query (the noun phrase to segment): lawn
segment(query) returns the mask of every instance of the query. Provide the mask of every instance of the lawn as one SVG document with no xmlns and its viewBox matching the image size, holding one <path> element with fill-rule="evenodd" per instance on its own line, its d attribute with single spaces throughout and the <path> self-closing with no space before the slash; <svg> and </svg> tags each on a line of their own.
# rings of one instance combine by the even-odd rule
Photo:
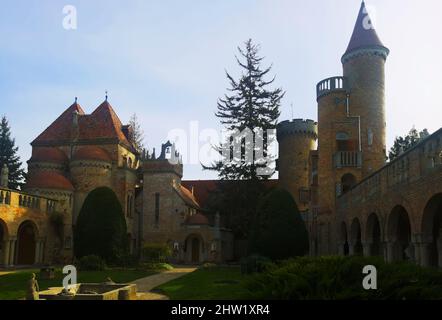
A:
<svg viewBox="0 0 442 320">
<path fill-rule="evenodd" d="M 61 269 L 57 269 L 55 279 L 49 280 L 42 280 L 38 279 L 39 275 L 39 270 L 21 270 L 6 274 L 0 276 L 0 300 L 13 300 L 23 298 L 25 297 L 27 285 L 32 273 L 36 273 L 40 289 L 40 291 L 48 289 L 50 287 L 61 287 L 64 275 L 62 274 Z M 108 276 L 114 281 L 118 283 L 125 283 L 157 273 L 154 271 L 147 271 L 131 269 L 110 269 L 105 271 L 77 271 L 78 278 L 76 282 L 87 282 L 91 283 L 96 282 L 104 282 Z"/>
<path fill-rule="evenodd" d="M 241 283 L 244 278 L 241 274 L 239 267 L 209 267 L 199 269 L 194 272 L 177 279 L 173 280 L 158 287 L 155 290 L 167 296 L 173 300 L 230 300 L 247 299 L 249 293 L 242 287 Z"/>
</svg>

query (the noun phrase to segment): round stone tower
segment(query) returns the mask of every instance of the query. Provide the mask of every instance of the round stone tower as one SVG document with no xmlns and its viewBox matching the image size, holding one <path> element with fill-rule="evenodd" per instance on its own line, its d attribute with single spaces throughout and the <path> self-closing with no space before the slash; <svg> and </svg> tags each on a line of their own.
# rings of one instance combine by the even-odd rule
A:
<svg viewBox="0 0 442 320">
<path fill-rule="evenodd" d="M 279 145 L 279 157 L 278 161 L 279 181 L 279 186 L 290 192 L 294 198 L 300 211 L 304 211 L 308 209 L 310 179 L 309 181 L 309 160 L 310 152 L 316 149 L 317 131 L 317 123 L 312 120 L 295 119 L 290 121 L 284 121 L 278 124 L 277 129 L 277 137 Z"/>
<path fill-rule="evenodd" d="M 364 177 L 379 169 L 385 164 L 386 156 L 386 130 L 385 107 L 385 63 L 390 51 L 381 42 L 373 26 L 363 1 L 361 6 L 354 30 L 348 47 L 341 60 L 343 65 L 343 74 L 347 84 L 350 96 L 349 101 L 351 115 L 353 114 L 360 116 L 361 124 L 361 148 L 363 152 L 362 173 Z"/>
</svg>

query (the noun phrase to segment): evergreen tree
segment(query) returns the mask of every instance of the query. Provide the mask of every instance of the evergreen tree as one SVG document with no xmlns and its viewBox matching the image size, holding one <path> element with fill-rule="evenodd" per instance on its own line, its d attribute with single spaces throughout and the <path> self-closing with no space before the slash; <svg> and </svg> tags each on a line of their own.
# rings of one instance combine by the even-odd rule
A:
<svg viewBox="0 0 442 320">
<path fill-rule="evenodd" d="M 225 180 L 246 180 L 267 179 L 268 175 L 260 175 L 256 168 L 268 167 L 271 156 L 266 153 L 267 146 L 270 142 L 266 132 L 269 129 L 275 129 L 278 118 L 280 114 L 279 107 L 284 94 L 281 88 L 273 89 L 267 88 L 274 82 L 275 77 L 268 81 L 264 80 L 273 67 L 261 68 L 263 58 L 258 55 L 260 46 L 255 45 L 250 38 L 245 44 L 245 49 L 237 48 L 243 60 L 236 57 L 237 63 L 243 69 L 239 80 L 235 80 L 227 71 L 226 75 L 230 84 L 229 93 L 218 100 L 216 115 L 227 130 L 241 132 L 247 130 L 254 131 L 252 140 L 241 139 L 241 152 L 238 158 L 231 153 L 227 155 L 221 151 L 228 149 L 233 150 L 230 138 L 217 148 L 222 160 L 217 162 L 211 167 L 204 168 L 217 171 L 220 179 Z M 258 152 L 267 158 L 267 162 L 258 162 Z M 258 138 L 263 140 L 262 147 L 257 144 Z M 257 128 L 262 129 L 262 134 L 253 130 Z M 251 158 L 246 157 L 247 152 L 250 152 Z"/>
<path fill-rule="evenodd" d="M 9 170 L 9 189 L 19 189 L 23 182 L 24 176 L 24 170 L 21 168 L 22 164 L 18 155 L 17 156 L 18 149 L 15 145 L 15 139 L 11 138 L 11 131 L 7 119 L 4 115 L 1 119 L 0 128 L 0 168 L 3 168 L 4 164 L 6 164 Z"/>
<path fill-rule="evenodd" d="M 425 129 L 419 133 L 414 126 L 405 137 L 401 137 L 403 136 L 396 137 L 394 143 L 389 152 L 389 160 L 391 161 L 397 158 L 399 155 L 408 150 L 418 143 L 420 141 L 421 137 L 425 137 L 429 135 L 428 131 L 429 130 Z"/>
<path fill-rule="evenodd" d="M 266 187 L 261 183 L 272 174 L 263 174 L 257 169 L 269 167 L 272 156 L 266 152 L 267 148 L 271 141 L 267 134 L 267 129 L 275 129 L 280 113 L 279 109 L 281 100 L 285 94 L 281 88 L 273 89 L 268 88 L 273 84 L 275 77 L 270 80 L 265 80 L 271 70 L 271 66 L 266 68 L 261 67 L 263 58 L 258 55 L 259 47 L 249 39 L 245 44 L 245 49 L 238 48 L 241 58 L 235 57 L 242 71 L 240 78 L 236 80 L 226 71 L 226 75 L 230 84 L 229 93 L 218 100 L 216 115 L 227 130 L 244 133 L 248 129 L 252 134 L 252 139 L 239 139 L 239 146 L 240 154 L 234 154 L 232 143 L 235 138 L 229 138 L 220 145 L 217 149 L 222 158 L 210 167 L 202 166 L 206 169 L 217 171 L 221 181 L 218 185 L 218 189 L 216 195 L 217 199 L 211 209 L 218 212 L 222 215 L 226 225 L 233 230 L 237 239 L 244 239 L 248 237 L 250 226 L 256 211 L 257 202 L 264 192 Z M 255 131 L 258 127 L 262 132 Z M 230 154 L 222 151 L 229 150 Z M 259 138 L 263 143 L 259 144 Z"/>
<path fill-rule="evenodd" d="M 144 149 L 144 133 L 138 120 L 137 114 L 133 114 L 130 119 L 129 121 L 129 125 L 130 125 L 132 129 L 132 134 L 131 132 L 132 137 L 132 141 L 137 151 L 141 153 Z"/>
</svg>

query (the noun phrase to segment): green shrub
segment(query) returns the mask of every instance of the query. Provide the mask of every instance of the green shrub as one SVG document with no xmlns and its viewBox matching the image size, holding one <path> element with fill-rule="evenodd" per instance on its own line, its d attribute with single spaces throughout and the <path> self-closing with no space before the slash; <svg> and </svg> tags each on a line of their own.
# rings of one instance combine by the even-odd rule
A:
<svg viewBox="0 0 442 320">
<path fill-rule="evenodd" d="M 142 254 L 143 258 L 144 261 L 151 262 L 166 262 L 168 258 L 172 255 L 172 249 L 166 244 L 161 244 L 153 243 L 151 244 L 146 244 L 143 248 Z"/>
<path fill-rule="evenodd" d="M 120 267 L 127 268 L 131 267 L 135 267 L 139 265 L 139 258 L 137 255 L 131 254 L 125 254 L 118 256 L 115 261 L 114 265 Z"/>
<path fill-rule="evenodd" d="M 167 263 L 163 263 L 147 262 L 148 263 L 144 263 L 140 264 L 140 268 L 143 270 L 147 270 L 164 271 L 173 270 L 174 268 L 173 266 Z"/>
<path fill-rule="evenodd" d="M 271 265 L 262 272 L 251 275 L 244 281 L 244 285 L 254 299 L 323 300 L 361 300 L 378 299 L 383 300 L 387 299 L 400 300 L 427 299 L 442 299 L 442 273 L 435 270 L 422 268 L 418 266 L 406 263 L 386 264 L 379 258 L 355 257 L 321 257 L 317 258 L 301 257 L 284 261 Z M 377 269 L 377 290 L 365 290 L 362 286 L 362 280 L 366 275 L 362 274 L 362 268 L 367 265 L 374 265 Z"/>
<path fill-rule="evenodd" d="M 78 266 L 79 270 L 88 271 L 101 271 L 105 270 L 106 266 L 105 261 L 101 258 L 99 256 L 93 255 L 83 256 L 79 261 Z"/>
<path fill-rule="evenodd" d="M 128 250 L 128 243 L 126 223 L 121 205 L 116 195 L 110 188 L 98 188 L 89 193 L 80 211 L 74 231 L 74 245 L 75 256 L 78 258 L 89 255 L 98 255 L 110 264 L 118 262 L 118 258 L 124 255 Z"/>
<path fill-rule="evenodd" d="M 262 256 L 256 255 L 251 255 L 251 256 L 244 258 L 242 258 L 240 262 L 241 268 L 241 273 L 244 274 L 250 274 L 258 272 L 262 272 L 268 267 L 270 267 L 271 263 L 270 259 Z"/>
<path fill-rule="evenodd" d="M 264 256 L 274 260 L 285 259 L 292 257 L 305 255 L 308 251 L 308 233 L 304 222 L 300 214 L 296 204 L 289 192 L 282 189 L 274 189 L 267 194 L 260 202 L 257 215 L 253 224 L 249 240 L 249 253 L 256 254 Z"/>
</svg>

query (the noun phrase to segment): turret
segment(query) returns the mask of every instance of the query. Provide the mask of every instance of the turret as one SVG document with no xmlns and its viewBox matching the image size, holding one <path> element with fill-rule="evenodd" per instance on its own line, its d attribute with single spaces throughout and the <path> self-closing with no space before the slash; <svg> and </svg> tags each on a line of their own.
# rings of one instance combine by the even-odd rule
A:
<svg viewBox="0 0 442 320">
<path fill-rule="evenodd" d="M 360 121 L 361 149 L 363 153 L 362 172 L 362 176 L 366 176 L 381 168 L 385 164 L 386 156 L 386 130 L 385 107 L 385 63 L 389 53 L 389 49 L 385 47 L 379 38 L 375 29 L 369 16 L 364 1 L 361 6 L 352 36 L 347 49 L 341 59 L 343 66 L 343 72 L 349 94 L 349 114 L 360 116 Z"/>
<path fill-rule="evenodd" d="M 373 27 L 364 2 L 362 2 L 350 42 L 341 60 L 343 65 L 343 76 L 335 76 L 321 81 L 317 84 L 318 120 L 319 125 L 318 132 L 318 202 L 317 207 L 323 229 L 318 231 L 330 240 L 322 242 L 324 247 L 318 248 L 319 253 L 332 253 L 333 231 L 329 226 L 334 217 L 336 198 L 350 189 L 358 182 L 383 166 L 385 162 L 385 84 L 384 67 L 389 51 L 382 43 Z"/>
<path fill-rule="evenodd" d="M 279 183 L 280 187 L 285 189 L 291 193 L 297 204 L 300 211 L 306 211 L 309 198 L 309 159 L 310 151 L 315 150 L 316 146 L 317 132 L 317 123 L 312 120 L 295 119 L 290 121 L 285 121 L 278 124 L 277 129 L 277 137 L 279 145 L 278 172 L 279 170 Z"/>
</svg>

